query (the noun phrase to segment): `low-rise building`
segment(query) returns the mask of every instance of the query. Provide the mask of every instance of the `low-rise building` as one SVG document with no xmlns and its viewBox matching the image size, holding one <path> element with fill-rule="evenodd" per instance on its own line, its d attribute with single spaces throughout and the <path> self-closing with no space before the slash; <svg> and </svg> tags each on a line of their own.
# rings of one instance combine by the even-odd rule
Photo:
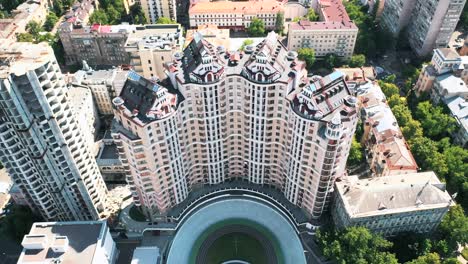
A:
<svg viewBox="0 0 468 264">
<path fill-rule="evenodd" d="M 355 89 L 356 89 L 361 85 L 368 83 L 369 81 L 373 81 L 376 80 L 376 75 L 377 75 L 374 68 L 372 67 L 363 67 L 359 68 L 334 68 L 334 71 L 342 72 L 345 76 L 345 80 L 349 88 L 354 92 L 356 92 Z"/>
<path fill-rule="evenodd" d="M 363 226 L 374 232 L 387 236 L 393 236 L 401 232 L 431 233 L 439 225 L 443 217 L 454 203 L 445 188 L 445 183 L 441 183 L 433 171 L 403 175 L 365 179 L 359 179 L 355 176 L 350 176 L 340 182 L 335 182 L 335 195 L 332 210 L 332 216 L 336 226 L 340 228 L 352 226 Z"/>
<path fill-rule="evenodd" d="M 69 81 L 76 85 L 84 86 L 90 89 L 99 114 L 103 116 L 109 116 L 113 115 L 112 100 L 116 95 L 116 91 L 120 91 L 122 88 L 126 79 L 127 71 L 120 68 L 115 68 L 107 70 L 94 70 L 86 66 L 83 70 L 77 71 Z"/>
<path fill-rule="evenodd" d="M 129 64 L 130 58 L 127 52 L 125 52 L 125 44 L 130 33 L 134 30 L 136 26 L 126 24 L 109 26 L 96 24 L 91 26 L 86 26 L 78 28 L 74 27 L 72 23 L 65 23 L 60 26 L 58 33 L 63 45 L 65 52 L 66 65 L 75 65 L 80 63 L 85 59 L 90 66 L 118 66 L 124 64 Z"/>
<path fill-rule="evenodd" d="M 138 247 L 134 250 L 132 259 L 131 264 L 159 264 L 161 260 L 160 255 L 160 251 L 158 247 Z"/>
<path fill-rule="evenodd" d="M 158 24 L 156 25 L 151 25 L 137 26 L 130 34 L 125 45 L 125 51 L 130 54 L 130 63 L 134 71 L 148 79 L 165 79 L 166 77 L 164 66 L 164 63 L 172 61 L 174 52 L 181 52 L 184 41 L 182 33 L 182 28 L 180 24 Z"/>
<path fill-rule="evenodd" d="M 204 2 L 198 2 L 189 7 L 189 12 L 190 28 L 196 28 L 201 25 L 208 24 L 212 24 L 222 28 L 227 28 L 237 30 L 244 30 L 250 26 L 251 21 L 255 18 L 263 20 L 266 29 L 271 30 L 275 28 L 278 13 L 284 11 L 284 3 L 277 1 L 259 0 L 261 1 L 226 1 Z"/>
<path fill-rule="evenodd" d="M 16 35 L 20 33 L 25 33 L 27 24 L 32 21 L 36 21 L 40 24 L 43 24 L 46 18 L 48 10 L 48 0 L 28 0 L 21 4 L 14 10 L 11 13 L 11 17 L 0 19 L 0 42 L 4 41 L 4 39 L 16 40 Z"/>
<path fill-rule="evenodd" d="M 99 263 L 100 264 L 111 264 L 115 263 L 118 251 L 105 221 L 77 221 L 75 222 L 42 222 L 34 223 L 29 233 L 25 235 L 22 241 L 23 250 L 17 263 L 22 264 L 70 263 L 91 264 Z"/>
<path fill-rule="evenodd" d="M 321 21 L 313 22 L 305 20 L 289 23 L 288 36 L 288 49 L 293 50 L 306 47 L 314 49 L 317 57 L 323 57 L 329 54 L 334 54 L 340 57 L 347 59 L 351 57 L 353 53 L 358 32 L 358 28 L 350 19 L 341 1 L 342 0 L 332 0 L 328 1 L 318 1 L 318 9 Z"/>
<path fill-rule="evenodd" d="M 64 16 L 64 20 L 60 27 L 66 27 L 71 24 L 75 27 L 79 27 L 87 25 L 89 21 L 89 18 L 99 4 L 98 0 L 84 0 L 80 1 L 76 1 L 72 6 L 68 12 Z"/>
<path fill-rule="evenodd" d="M 396 119 L 386 101 L 385 96 L 377 83 L 369 82 L 367 84 L 359 86 L 356 91 L 361 107 L 361 116 L 364 126 L 364 130 L 362 142 L 366 149 L 366 156 L 372 172 L 374 176 L 387 176 L 414 173 L 417 172 L 418 167 L 402 133 L 399 127 Z"/>
<path fill-rule="evenodd" d="M 229 29 L 223 28 L 219 28 L 218 26 L 210 24 L 203 24 L 205 25 L 200 25 L 195 29 L 191 29 L 187 30 L 185 40 L 184 48 L 187 47 L 194 37 L 194 34 L 197 33 L 202 34 L 203 38 L 212 44 L 216 47 L 218 46 L 229 47 L 230 45 L 230 36 Z"/>
<path fill-rule="evenodd" d="M 97 163 L 106 184 L 126 184 L 125 175 L 125 171 L 121 161 L 120 162 L 118 150 L 110 133 L 110 131 L 106 131 L 106 132 L 102 140 L 101 140 L 99 152 L 96 158 Z"/>
</svg>

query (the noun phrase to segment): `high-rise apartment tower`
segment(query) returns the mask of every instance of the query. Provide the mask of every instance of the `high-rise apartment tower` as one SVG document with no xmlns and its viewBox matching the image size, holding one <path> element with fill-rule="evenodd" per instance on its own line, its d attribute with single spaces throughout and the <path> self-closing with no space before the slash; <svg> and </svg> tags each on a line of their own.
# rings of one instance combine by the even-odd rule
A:
<svg viewBox="0 0 468 264">
<path fill-rule="evenodd" d="M 171 83 L 152 83 L 135 74 L 130 74 L 119 97 L 114 99 L 116 121 L 113 135 L 118 147 L 135 202 L 151 214 L 158 212 L 163 213 L 186 198 L 190 191 L 202 186 L 222 183 L 231 179 L 242 179 L 255 184 L 273 186 L 280 190 L 289 201 L 305 209 L 312 218 L 318 218 L 327 207 L 329 195 L 332 191 L 335 180 L 344 175 L 347 157 L 357 121 L 356 98 L 351 96 L 342 74 L 337 72 L 325 77 L 308 78 L 304 62 L 297 60 L 295 52 L 288 52 L 272 31 L 258 46 L 247 46 L 244 52 L 226 52 L 222 46 L 215 47 L 196 34 L 183 53 L 175 54 L 173 62 L 166 64 Z"/>
<path fill-rule="evenodd" d="M 96 163 L 78 124 L 67 96 L 67 88 L 52 49 L 47 44 L 13 43 L 0 49 L 0 160 L 22 192 L 31 208 L 46 219 L 55 220 L 85 220 L 98 219 L 105 211 L 106 194 L 107 190 Z"/>
</svg>

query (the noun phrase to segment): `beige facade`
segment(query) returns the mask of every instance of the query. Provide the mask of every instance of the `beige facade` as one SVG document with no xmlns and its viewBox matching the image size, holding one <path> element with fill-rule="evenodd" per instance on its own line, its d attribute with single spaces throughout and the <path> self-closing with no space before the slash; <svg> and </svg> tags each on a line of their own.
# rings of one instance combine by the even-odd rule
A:
<svg viewBox="0 0 468 264">
<path fill-rule="evenodd" d="M 176 0 L 139 0 L 141 6 L 149 23 L 155 24 L 160 17 L 166 17 L 176 21 L 177 19 L 176 4 Z"/>
<path fill-rule="evenodd" d="M 47 15 L 48 9 L 48 0 L 28 0 L 21 4 L 14 10 L 11 13 L 11 18 L 0 19 L 0 42 L 5 40 L 1 40 L 3 39 L 16 40 L 16 35 L 20 33 L 25 33 L 27 24 L 32 21 L 36 21 L 40 24 L 44 23 Z"/>
<path fill-rule="evenodd" d="M 263 20 L 265 25 L 265 29 L 270 30 L 274 29 L 278 12 L 284 12 L 284 5 L 282 2 L 261 0 L 263 1 L 228 1 L 200 2 L 196 3 L 189 7 L 190 28 L 196 28 L 201 25 L 210 24 L 223 28 L 229 28 L 237 30 L 243 30 L 249 27 L 252 19 L 257 18 Z"/>
<path fill-rule="evenodd" d="M 316 22 L 312 22 L 305 20 L 289 23 L 288 34 L 288 48 L 291 50 L 297 50 L 304 47 L 313 48 L 317 57 L 323 57 L 329 54 L 335 54 L 343 58 L 348 59 L 352 56 L 358 32 L 358 28 L 350 19 L 340 0 L 334 0 L 326 3 L 319 2 L 318 8 L 321 21 Z"/>
<path fill-rule="evenodd" d="M 361 116 L 364 126 L 364 130 L 362 138 L 362 142 L 366 149 L 367 159 L 373 176 L 378 177 L 414 173 L 417 172 L 418 167 L 394 116 L 381 89 L 376 82 L 369 82 L 355 88 L 361 107 Z"/>
<path fill-rule="evenodd" d="M 434 0 L 409 0 L 405 1 L 395 0 L 386 0 L 383 11 L 381 20 L 386 27 L 396 35 L 405 28 L 409 42 L 413 50 L 420 56 L 426 56 L 435 48 L 444 48 L 448 46 L 450 38 L 455 29 L 465 4 L 466 0 L 448 0 L 444 1 Z"/>
<path fill-rule="evenodd" d="M 357 121 L 357 99 L 351 96 L 341 73 L 335 73 L 319 79 L 308 80 L 304 63 L 297 60 L 295 52 L 287 52 L 273 31 L 256 47 L 247 47 L 245 54 L 232 53 L 228 56 L 208 42 L 196 36 L 181 56 L 175 57 L 175 62 L 167 65 L 168 74 L 175 90 L 152 83 L 135 74 L 129 74 L 129 78 L 119 97 L 114 99 L 116 121 L 114 125 L 113 136 L 118 147 L 135 203 L 150 214 L 167 212 L 171 207 L 183 201 L 192 190 L 202 186 L 221 183 L 231 179 L 243 179 L 252 183 L 276 187 L 281 190 L 289 201 L 305 209 L 312 218 L 318 218 L 327 207 L 334 180 L 345 175 L 345 165 Z"/>
<path fill-rule="evenodd" d="M 379 233 L 387 237 L 403 232 L 429 233 L 435 230 L 440 223 L 443 217 L 454 203 L 445 188 L 445 183 L 440 182 L 434 172 L 423 172 L 404 175 L 367 179 L 360 179 L 356 176 L 350 176 L 344 181 L 336 182 L 335 195 L 332 210 L 332 216 L 336 226 L 340 228 L 352 226 L 363 226 L 374 232 Z"/>
<path fill-rule="evenodd" d="M 130 64 L 134 71 L 146 78 L 155 80 L 159 79 L 161 80 L 166 78 L 164 63 L 171 61 L 175 52 L 181 52 L 184 40 L 182 33 L 182 27 L 178 24 L 165 24 L 163 25 L 148 25 L 136 27 L 129 36 L 125 45 L 125 51 L 130 54 Z"/>
<path fill-rule="evenodd" d="M 187 30 L 185 38 L 184 48 L 189 45 L 189 43 L 193 40 L 195 33 L 201 34 L 205 40 L 209 41 L 212 45 L 217 46 L 230 47 L 230 30 L 228 29 L 219 28 L 218 26 L 209 24 L 203 24 L 205 25 L 200 25 L 195 29 L 191 29 Z"/>
</svg>

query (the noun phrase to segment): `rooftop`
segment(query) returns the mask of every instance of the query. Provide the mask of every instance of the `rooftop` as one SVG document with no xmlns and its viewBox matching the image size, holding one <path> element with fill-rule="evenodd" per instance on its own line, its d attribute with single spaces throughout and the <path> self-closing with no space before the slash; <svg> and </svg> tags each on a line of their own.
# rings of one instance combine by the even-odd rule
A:
<svg viewBox="0 0 468 264">
<path fill-rule="evenodd" d="M 458 97 L 453 97 L 447 100 L 446 99 L 446 103 L 451 112 L 452 116 L 454 116 L 459 123 L 462 128 L 466 131 L 468 131 L 468 100 L 460 96 L 456 96 Z"/>
<path fill-rule="evenodd" d="M 467 94 L 468 96 L 468 88 L 464 81 L 459 77 L 456 76 L 451 73 L 447 73 L 436 77 L 437 82 L 440 84 L 440 89 L 441 87 L 442 91 L 440 91 L 442 96 L 446 97 L 450 97 L 461 94 Z"/>
<path fill-rule="evenodd" d="M 106 221 L 82 221 L 78 222 L 44 222 L 34 223 L 29 234 L 24 237 L 22 244 L 24 248 L 17 263 L 52 263 L 55 259 L 60 259 L 62 263 L 75 263 L 79 258 L 79 262 L 84 264 L 89 263 L 93 263 L 94 256 L 98 243 L 103 236 L 106 225 Z M 60 246 L 63 248 L 60 252 L 56 248 Z M 66 242 L 64 236 L 68 241 L 68 247 Z"/>
<path fill-rule="evenodd" d="M 215 46 L 220 46 L 229 47 L 230 37 L 229 33 L 229 29 L 220 29 L 215 25 L 208 24 L 200 25 L 196 29 L 187 30 L 184 49 L 193 39 L 196 32 L 202 35 L 204 39 L 205 39 Z"/>
<path fill-rule="evenodd" d="M 129 36 L 125 45 L 127 47 L 132 47 L 142 49 L 156 49 L 165 50 L 180 49 L 183 43 L 182 28 L 179 24 L 152 24 L 150 25 L 145 25 L 137 26 L 130 32 Z"/>
<path fill-rule="evenodd" d="M 438 53 L 443 56 L 443 58 L 447 59 L 448 60 L 456 60 L 460 59 L 460 57 L 458 53 L 452 49 L 450 48 L 438 48 L 440 49 L 436 49 L 435 52 Z"/>
<path fill-rule="evenodd" d="M 138 247 L 134 250 L 132 259 L 131 264 L 155 264 L 159 263 L 160 253 L 160 251 L 158 247 Z"/>
<path fill-rule="evenodd" d="M 0 45 L 0 78 L 6 78 L 9 74 L 22 75 L 31 70 L 35 70 L 47 62 L 55 59 L 55 56 L 51 47 L 47 43 L 43 42 L 38 44 L 34 44 L 25 42 L 14 42 L 9 45 Z"/>
<path fill-rule="evenodd" d="M 278 12 L 283 10 L 283 3 L 278 1 L 270 0 L 261 0 L 257 1 L 226 1 L 204 2 L 199 2 L 193 5 L 189 9 L 189 15 L 196 14 L 224 13 L 227 14 L 251 14 L 256 15 L 260 13 L 272 13 L 277 14 Z"/>
<path fill-rule="evenodd" d="M 445 189 L 445 184 L 440 182 L 434 172 L 425 172 L 400 175 L 396 175 L 385 177 L 377 177 L 369 179 L 363 179 L 359 180 L 356 176 L 349 176 L 346 181 L 336 182 L 336 186 L 337 194 L 341 197 L 344 202 L 346 210 L 351 217 L 362 217 L 387 214 L 430 209 L 450 206 L 452 202 L 451 197 Z"/>
</svg>

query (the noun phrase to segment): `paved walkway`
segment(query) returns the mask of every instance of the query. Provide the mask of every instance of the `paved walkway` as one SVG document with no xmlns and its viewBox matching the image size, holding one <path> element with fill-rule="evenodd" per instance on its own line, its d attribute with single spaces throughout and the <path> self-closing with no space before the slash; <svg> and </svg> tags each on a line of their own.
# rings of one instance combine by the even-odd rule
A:
<svg viewBox="0 0 468 264">
<path fill-rule="evenodd" d="M 200 209 L 191 215 L 179 229 L 172 243 L 167 259 L 167 263 L 191 263 L 191 256 L 193 248 L 204 231 L 213 226 L 227 220 L 239 219 L 253 222 L 268 230 L 276 239 L 279 245 L 279 249 L 284 257 L 284 263 L 289 264 L 306 263 L 302 245 L 300 240 L 290 223 L 282 215 L 272 208 L 259 202 L 243 199 L 229 199 L 211 203 Z"/>
</svg>

